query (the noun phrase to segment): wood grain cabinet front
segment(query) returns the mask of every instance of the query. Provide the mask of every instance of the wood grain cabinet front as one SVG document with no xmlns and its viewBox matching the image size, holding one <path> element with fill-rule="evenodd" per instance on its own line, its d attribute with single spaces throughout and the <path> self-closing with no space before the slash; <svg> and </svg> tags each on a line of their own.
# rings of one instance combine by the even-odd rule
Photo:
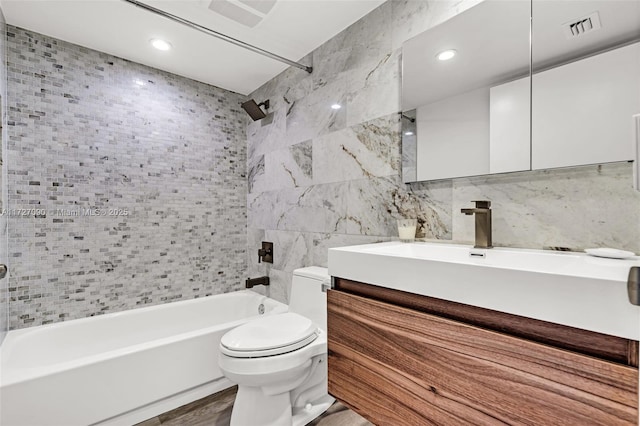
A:
<svg viewBox="0 0 640 426">
<path fill-rule="evenodd" d="M 500 425 L 636 425 L 638 420 L 638 367 L 612 362 L 497 332 L 412 309 L 336 290 L 328 291 L 329 392 L 334 396 L 377 425 Z"/>
</svg>

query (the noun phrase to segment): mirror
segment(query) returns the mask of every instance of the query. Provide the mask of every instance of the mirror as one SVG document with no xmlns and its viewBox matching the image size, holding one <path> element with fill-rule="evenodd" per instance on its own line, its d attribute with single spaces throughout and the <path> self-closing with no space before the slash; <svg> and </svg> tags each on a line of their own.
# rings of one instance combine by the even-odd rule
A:
<svg viewBox="0 0 640 426">
<path fill-rule="evenodd" d="M 551 0 L 499 1 L 487 0 L 408 41 L 403 46 L 403 179 L 408 182 L 632 160 L 636 157 L 637 124 L 633 116 L 640 113 L 640 12 L 640 2 L 633 0 Z M 447 60 L 438 60 L 437 55 L 447 50 L 455 50 L 455 56 Z"/>
<path fill-rule="evenodd" d="M 634 115 L 640 113 L 640 13 L 640 2 L 625 0 L 584 0 L 562 1 L 534 0 L 532 6 L 533 19 L 532 138 L 532 170 L 633 160 L 635 152 Z"/>
<path fill-rule="evenodd" d="M 515 95 L 529 97 L 528 81 L 530 68 L 530 1 L 504 1 L 487 0 L 405 42 L 402 53 L 402 107 L 405 115 L 415 117 L 415 133 L 409 136 L 415 140 L 415 152 L 415 177 L 408 173 L 404 181 L 423 181 L 530 169 L 529 146 L 529 107 L 510 98 Z M 414 172 L 408 164 L 402 164 L 408 172 Z M 453 50 L 455 55 L 447 59 L 446 54 Z M 403 118 L 403 127 L 411 123 Z M 403 143 L 408 131 L 403 129 Z"/>
</svg>

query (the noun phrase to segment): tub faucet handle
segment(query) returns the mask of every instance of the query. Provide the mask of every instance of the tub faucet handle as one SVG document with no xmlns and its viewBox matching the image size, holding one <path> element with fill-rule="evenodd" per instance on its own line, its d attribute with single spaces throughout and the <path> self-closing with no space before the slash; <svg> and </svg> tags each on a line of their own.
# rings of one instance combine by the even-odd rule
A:
<svg viewBox="0 0 640 426">
<path fill-rule="evenodd" d="M 267 263 L 273 263 L 273 243 L 271 242 L 264 242 L 263 240 L 262 244 L 262 248 L 258 250 L 258 263 L 261 263 L 263 261 Z"/>
</svg>

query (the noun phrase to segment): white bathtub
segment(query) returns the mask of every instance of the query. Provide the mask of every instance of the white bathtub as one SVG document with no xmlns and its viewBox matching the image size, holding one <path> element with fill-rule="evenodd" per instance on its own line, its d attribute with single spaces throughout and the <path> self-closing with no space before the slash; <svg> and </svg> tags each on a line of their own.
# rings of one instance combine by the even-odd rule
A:
<svg viewBox="0 0 640 426">
<path fill-rule="evenodd" d="M 236 292 L 25 329 L 10 331 L 0 349 L 0 423 L 4 426 L 25 425 L 34 426 L 57 425 L 64 426 L 96 424 L 111 425 L 130 425 L 231 386 L 218 367 L 218 350 L 220 338 L 226 331 L 259 315 L 259 305 L 264 304 L 266 314 L 285 312 L 288 306 L 246 289 Z"/>
</svg>

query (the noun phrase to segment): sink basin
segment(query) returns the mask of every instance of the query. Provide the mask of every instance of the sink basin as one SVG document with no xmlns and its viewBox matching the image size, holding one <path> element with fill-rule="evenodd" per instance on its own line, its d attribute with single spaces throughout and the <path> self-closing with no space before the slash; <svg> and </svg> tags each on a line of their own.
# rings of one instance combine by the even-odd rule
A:
<svg viewBox="0 0 640 426">
<path fill-rule="evenodd" d="M 639 257 L 623 260 L 592 257 L 583 253 L 501 248 L 477 249 L 464 245 L 418 242 L 412 243 L 391 242 L 329 249 L 329 275 L 361 282 L 547 321 L 625 338 L 640 340 L 640 308 L 629 303 L 627 295 L 627 280 L 630 267 L 640 265 Z"/>
</svg>

